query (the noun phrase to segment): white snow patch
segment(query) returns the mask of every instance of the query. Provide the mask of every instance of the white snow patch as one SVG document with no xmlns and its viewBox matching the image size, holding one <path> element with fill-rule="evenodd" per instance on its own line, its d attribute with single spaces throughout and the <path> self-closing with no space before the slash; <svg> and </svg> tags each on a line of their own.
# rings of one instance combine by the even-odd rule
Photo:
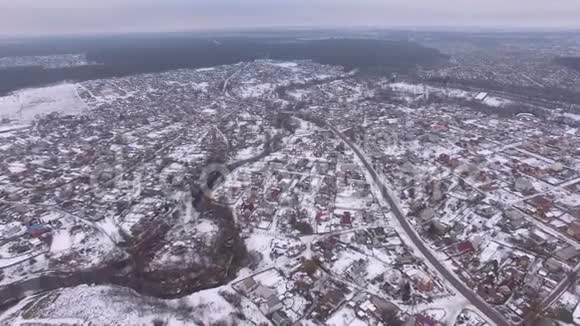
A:
<svg viewBox="0 0 580 326">
<path fill-rule="evenodd" d="M 208 233 L 212 233 L 217 232 L 218 228 L 214 223 L 208 220 L 202 220 L 202 222 L 198 224 L 196 228 L 200 233 L 204 233 L 204 234 Z"/>
<path fill-rule="evenodd" d="M 54 253 L 65 251 L 69 249 L 72 246 L 72 242 L 69 231 L 65 229 L 61 229 L 56 232 L 53 233 L 53 238 L 50 251 Z"/>
<path fill-rule="evenodd" d="M 484 104 L 495 107 L 500 107 L 505 105 L 511 103 L 511 101 L 504 99 L 501 98 L 488 96 L 483 101 Z"/>
<path fill-rule="evenodd" d="M 2 115 L 6 115 L 12 119 L 18 120 L 22 123 L 29 123 L 38 115 L 43 115 L 55 112 L 70 114 L 79 114 L 87 109 L 86 104 L 79 98 L 74 84 L 63 84 L 59 85 L 19 91 L 8 96 L 0 97 L 0 111 Z"/>
<path fill-rule="evenodd" d="M 269 62 L 269 64 L 275 66 L 285 68 L 294 68 L 298 66 L 298 64 L 294 62 Z"/>
</svg>

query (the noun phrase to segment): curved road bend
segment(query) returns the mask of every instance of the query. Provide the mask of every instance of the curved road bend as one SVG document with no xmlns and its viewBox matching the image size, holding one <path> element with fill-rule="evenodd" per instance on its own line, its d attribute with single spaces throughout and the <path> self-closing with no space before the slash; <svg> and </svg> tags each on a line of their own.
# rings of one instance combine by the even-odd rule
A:
<svg viewBox="0 0 580 326">
<path fill-rule="evenodd" d="M 485 302 L 446 268 L 431 252 L 426 246 L 406 219 L 398 206 L 389 194 L 387 189 L 379 178 L 376 172 L 372 166 L 353 143 L 335 128 L 329 124 L 328 127 L 346 143 L 356 154 L 363 163 L 375 182 L 379 187 L 383 196 L 389 204 L 394 214 L 408 236 L 422 253 L 444 278 L 448 281 L 474 306 L 487 316 L 487 318 L 499 326 L 508 326 L 510 325 L 501 314 Z"/>
</svg>

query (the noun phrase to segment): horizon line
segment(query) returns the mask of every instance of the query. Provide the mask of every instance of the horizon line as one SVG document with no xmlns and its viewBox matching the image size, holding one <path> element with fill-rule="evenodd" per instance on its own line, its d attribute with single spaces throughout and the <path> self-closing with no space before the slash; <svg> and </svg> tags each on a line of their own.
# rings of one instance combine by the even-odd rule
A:
<svg viewBox="0 0 580 326">
<path fill-rule="evenodd" d="M 495 26 L 479 25 L 396 25 L 392 26 L 364 25 L 343 26 L 335 25 L 320 26 L 308 25 L 290 25 L 286 26 L 245 26 L 239 27 L 231 26 L 190 29 L 127 31 L 96 31 L 72 32 L 22 33 L 0 34 L 0 39 L 26 39 L 49 38 L 84 37 L 107 37 L 139 35 L 172 34 L 194 34 L 217 33 L 243 33 L 266 32 L 289 32 L 328 31 L 333 30 L 338 32 L 359 31 L 372 31 L 376 32 L 385 31 L 412 32 L 449 32 L 461 34 L 466 33 L 523 33 L 527 32 L 544 33 L 553 33 L 560 32 L 569 33 L 580 32 L 580 26 L 559 27 L 551 26 L 505 26 L 499 25 Z"/>
</svg>

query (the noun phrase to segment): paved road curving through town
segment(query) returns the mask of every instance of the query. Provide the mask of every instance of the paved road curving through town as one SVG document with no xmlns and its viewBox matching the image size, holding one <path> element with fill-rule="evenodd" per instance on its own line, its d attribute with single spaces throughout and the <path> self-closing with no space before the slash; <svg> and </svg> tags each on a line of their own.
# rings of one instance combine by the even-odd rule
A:
<svg viewBox="0 0 580 326">
<path fill-rule="evenodd" d="M 372 177 L 374 181 L 379 187 L 382 195 L 388 202 L 395 216 L 398 220 L 407 235 L 424 256 L 451 285 L 465 297 L 474 306 L 490 320 L 499 326 L 507 326 L 511 325 L 500 313 L 489 305 L 462 282 L 442 264 L 438 258 L 433 255 L 409 223 L 402 212 L 389 193 L 388 189 L 382 182 L 374 169 L 357 147 L 346 137 L 331 125 L 327 126 L 348 145 L 355 153 L 362 162 Z"/>
</svg>

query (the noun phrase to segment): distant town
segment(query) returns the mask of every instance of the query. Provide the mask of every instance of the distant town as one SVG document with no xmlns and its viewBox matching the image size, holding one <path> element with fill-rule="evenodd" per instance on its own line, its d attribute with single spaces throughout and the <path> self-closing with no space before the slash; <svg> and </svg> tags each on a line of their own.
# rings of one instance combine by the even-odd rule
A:
<svg viewBox="0 0 580 326">
<path fill-rule="evenodd" d="M 435 67 L 420 67 L 409 73 L 372 74 L 309 60 L 260 59 L 198 69 L 184 69 L 59 84 L 19 90 L 0 98 L 0 325 L 418 325 L 580 325 L 580 97 L 580 72 L 551 59 L 580 55 L 580 39 L 566 40 L 566 51 L 551 44 L 530 46 L 518 41 L 490 49 L 429 40 L 424 43 L 450 56 L 449 63 Z M 93 65 L 84 54 L 0 58 L 0 68 L 35 66 L 52 69 Z"/>
</svg>

